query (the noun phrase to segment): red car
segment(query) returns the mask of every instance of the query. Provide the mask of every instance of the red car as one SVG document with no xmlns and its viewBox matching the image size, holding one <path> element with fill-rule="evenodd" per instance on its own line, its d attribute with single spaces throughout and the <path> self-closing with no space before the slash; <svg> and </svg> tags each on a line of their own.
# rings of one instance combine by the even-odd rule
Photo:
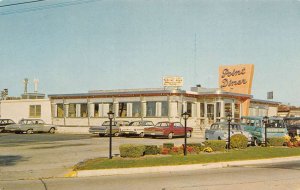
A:
<svg viewBox="0 0 300 190">
<path fill-rule="evenodd" d="M 185 127 L 179 122 L 159 122 L 153 127 L 145 128 L 144 130 L 144 134 L 150 136 L 154 137 L 159 136 L 167 137 L 170 139 L 171 139 L 175 136 L 185 136 Z M 186 130 L 187 132 L 187 137 L 191 137 L 193 129 L 194 128 L 189 127 L 188 126 Z"/>
</svg>

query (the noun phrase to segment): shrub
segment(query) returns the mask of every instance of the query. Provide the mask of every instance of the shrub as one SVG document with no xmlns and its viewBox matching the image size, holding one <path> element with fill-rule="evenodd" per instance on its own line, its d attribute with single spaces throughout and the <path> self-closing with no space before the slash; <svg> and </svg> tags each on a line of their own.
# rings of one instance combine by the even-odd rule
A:
<svg viewBox="0 0 300 190">
<path fill-rule="evenodd" d="M 191 146 L 187 146 L 187 150 L 186 148 L 188 154 L 191 154 L 196 153 L 195 148 Z"/>
<path fill-rule="evenodd" d="M 187 143 L 187 146 L 192 147 L 195 149 L 200 149 L 201 152 L 204 148 L 205 148 L 203 144 L 201 143 Z"/>
<path fill-rule="evenodd" d="M 179 147 L 174 147 L 170 149 L 169 153 L 173 155 L 182 155 L 183 153 L 183 147 L 181 146 Z"/>
<path fill-rule="evenodd" d="M 283 146 L 286 141 L 285 137 L 270 137 L 272 138 L 267 138 L 267 141 L 270 146 Z"/>
<path fill-rule="evenodd" d="M 128 144 L 124 144 L 119 146 L 120 154 L 121 157 L 129 157 L 134 158 L 143 156 L 145 150 L 145 146 L 143 145 Z"/>
<path fill-rule="evenodd" d="M 214 151 L 224 151 L 226 147 L 226 142 L 222 140 L 206 140 L 204 143 L 205 147 L 209 147 Z"/>
<path fill-rule="evenodd" d="M 160 151 L 157 145 L 145 145 L 145 150 L 144 155 L 155 155 L 160 153 Z"/>
<path fill-rule="evenodd" d="M 169 148 L 170 149 L 174 147 L 174 143 L 163 143 L 163 148 Z"/>
<path fill-rule="evenodd" d="M 236 134 L 232 136 L 231 139 L 230 144 L 230 148 L 234 148 L 241 149 L 247 148 L 248 142 L 248 141 L 247 137 L 241 134 Z"/>
<path fill-rule="evenodd" d="M 162 148 L 160 152 L 161 154 L 165 155 L 170 153 L 171 152 L 169 148 Z"/>
<path fill-rule="evenodd" d="M 207 152 L 208 153 L 213 152 L 213 149 L 209 147 L 205 147 L 203 150 L 203 152 Z"/>
<path fill-rule="evenodd" d="M 285 141 L 283 142 L 287 142 L 286 143 L 290 141 L 291 139 L 292 138 L 288 135 L 286 135 L 283 137 Z"/>
</svg>

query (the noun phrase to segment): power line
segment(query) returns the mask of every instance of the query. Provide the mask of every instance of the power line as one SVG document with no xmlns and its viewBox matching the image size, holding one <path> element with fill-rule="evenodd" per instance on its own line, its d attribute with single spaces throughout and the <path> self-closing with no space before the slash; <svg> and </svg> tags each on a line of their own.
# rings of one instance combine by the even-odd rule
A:
<svg viewBox="0 0 300 190">
<path fill-rule="evenodd" d="M 34 0 L 32 1 L 22 2 L 10 4 L 2 5 L 1 4 L 0 8 L 5 7 L 13 6 L 27 4 L 39 2 L 43 1 L 47 1 L 45 0 Z"/>
<path fill-rule="evenodd" d="M 22 13 L 26 12 L 37 11 L 48 9 L 56 8 L 60 8 L 62 7 L 78 5 L 83 4 L 90 3 L 98 1 L 102 1 L 100 0 L 77 0 L 73 1 L 65 2 L 61 3 L 57 3 L 45 5 L 34 7 L 19 9 L 13 10 L 9 10 L 1 12 L 0 11 L 0 15 L 6 15 Z M 47 0 L 42 0 L 45 1 Z"/>
</svg>

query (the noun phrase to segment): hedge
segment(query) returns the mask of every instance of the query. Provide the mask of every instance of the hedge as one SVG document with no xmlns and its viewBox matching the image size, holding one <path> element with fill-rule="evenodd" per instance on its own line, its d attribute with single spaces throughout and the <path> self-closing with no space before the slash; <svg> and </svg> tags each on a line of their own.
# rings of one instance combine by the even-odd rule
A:
<svg viewBox="0 0 300 190">
<path fill-rule="evenodd" d="M 286 141 L 284 137 L 270 137 L 272 138 L 267 138 L 267 141 L 270 146 L 283 146 L 285 142 Z"/>
<path fill-rule="evenodd" d="M 156 145 L 145 145 L 145 148 L 144 155 L 155 155 L 160 153 L 160 150 L 158 146 Z"/>
<path fill-rule="evenodd" d="M 247 137 L 242 134 L 236 134 L 232 136 L 231 137 L 230 144 L 230 148 L 234 148 L 241 149 L 247 148 L 248 142 L 248 141 Z"/>
<path fill-rule="evenodd" d="M 174 143 L 163 143 L 163 148 L 169 148 L 170 149 L 174 147 Z"/>
<path fill-rule="evenodd" d="M 214 151 L 224 151 L 226 147 L 226 142 L 222 140 L 206 140 L 204 143 L 205 147 L 209 147 Z"/>
<path fill-rule="evenodd" d="M 143 155 L 145 151 L 145 147 L 144 145 L 128 144 L 124 144 L 119 146 L 120 154 L 121 157 L 129 157 L 134 158 L 143 156 Z"/>
</svg>

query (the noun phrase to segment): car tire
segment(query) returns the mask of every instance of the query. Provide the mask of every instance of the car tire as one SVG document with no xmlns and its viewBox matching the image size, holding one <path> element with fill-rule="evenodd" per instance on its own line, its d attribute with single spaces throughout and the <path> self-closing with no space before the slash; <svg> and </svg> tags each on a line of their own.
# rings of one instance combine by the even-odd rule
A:
<svg viewBox="0 0 300 190">
<path fill-rule="evenodd" d="M 188 137 L 186 138 L 191 138 L 192 136 L 192 135 L 191 131 L 188 131 L 186 136 Z"/>
<path fill-rule="evenodd" d="M 99 135 L 98 133 L 99 137 L 104 137 L 106 135 L 102 134 L 99 133 Z"/>
<path fill-rule="evenodd" d="M 120 135 L 119 132 L 117 132 L 113 134 L 115 135 L 113 136 L 118 137 Z"/>
<path fill-rule="evenodd" d="M 55 132 L 55 128 L 51 127 L 53 128 L 50 128 L 49 132 L 50 134 L 54 134 Z"/>
<path fill-rule="evenodd" d="M 144 133 L 142 131 L 139 135 L 139 137 L 143 138 L 144 137 Z"/>
<path fill-rule="evenodd" d="M 169 133 L 168 135 L 168 139 L 172 139 L 173 137 L 173 133 Z"/>
<path fill-rule="evenodd" d="M 255 146 L 260 146 L 262 144 L 257 140 L 259 139 L 254 139 L 253 144 Z"/>
<path fill-rule="evenodd" d="M 28 134 L 32 134 L 33 132 L 33 130 L 31 129 L 29 129 L 25 132 Z"/>
</svg>

